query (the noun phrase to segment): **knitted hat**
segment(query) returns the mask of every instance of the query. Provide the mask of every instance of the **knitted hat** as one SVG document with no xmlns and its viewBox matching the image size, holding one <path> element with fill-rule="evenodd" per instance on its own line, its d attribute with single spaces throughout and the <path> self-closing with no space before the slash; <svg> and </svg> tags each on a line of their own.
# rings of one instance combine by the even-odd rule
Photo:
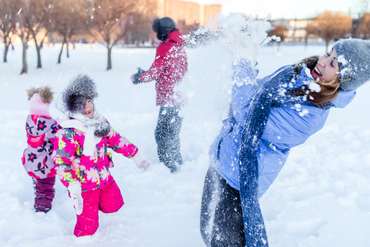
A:
<svg viewBox="0 0 370 247">
<path fill-rule="evenodd" d="M 338 56 L 338 60 L 340 71 L 340 75 L 341 89 L 346 90 L 350 90 L 355 89 L 366 83 L 370 78 L 370 41 L 367 41 L 359 39 L 345 39 L 339 41 L 335 43 L 333 47 L 336 51 Z"/>
<path fill-rule="evenodd" d="M 52 101 L 53 97 L 53 92 L 52 92 L 50 87 L 46 86 L 44 87 L 33 87 L 27 90 L 28 98 L 30 102 L 30 111 L 31 115 L 35 115 L 42 116 L 50 117 L 49 108 L 50 102 Z"/>
</svg>

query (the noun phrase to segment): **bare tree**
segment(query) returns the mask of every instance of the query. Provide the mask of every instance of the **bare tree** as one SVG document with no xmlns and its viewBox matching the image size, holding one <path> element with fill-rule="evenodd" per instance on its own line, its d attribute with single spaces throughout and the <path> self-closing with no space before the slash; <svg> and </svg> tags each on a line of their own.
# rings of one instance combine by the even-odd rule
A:
<svg viewBox="0 0 370 247">
<path fill-rule="evenodd" d="M 355 31 L 356 38 L 357 37 L 364 39 L 369 39 L 370 35 L 370 13 L 366 13 L 362 15 L 362 16 L 358 21 L 357 27 Z"/>
<path fill-rule="evenodd" d="M 152 0 L 138 0 L 134 1 L 116 0 L 96 0 L 92 1 L 87 1 L 86 3 L 88 7 L 87 10 L 88 19 L 87 21 L 90 25 L 90 34 L 95 37 L 96 40 L 102 41 L 107 48 L 108 54 L 107 70 L 112 69 L 112 63 L 111 56 L 112 48 L 125 38 L 125 36 L 136 28 L 142 22 L 153 16 L 153 10 L 156 6 L 156 1 Z"/>
<path fill-rule="evenodd" d="M 129 32 L 124 39 L 125 43 L 129 43 L 131 44 L 136 43 L 140 44 L 139 43 L 150 40 L 151 38 L 155 37 L 154 33 L 151 26 L 151 19 L 147 18 L 144 20 L 136 27 L 130 32 Z"/>
<path fill-rule="evenodd" d="M 325 40 L 326 44 L 326 52 L 328 49 L 328 45 L 331 40 L 335 40 L 346 37 L 346 35 L 350 33 L 352 29 L 352 18 L 347 14 L 340 12 L 325 11 L 325 12 L 316 17 L 307 25 L 306 29 L 307 33 L 317 35 Z"/>
<path fill-rule="evenodd" d="M 285 33 L 287 30 L 286 26 L 282 24 L 274 27 L 273 28 L 269 33 L 269 36 L 275 36 L 273 35 L 280 37 L 280 41 L 278 41 L 278 52 L 280 49 L 280 43 L 283 42 L 284 42 L 285 37 Z"/>
<path fill-rule="evenodd" d="M 22 69 L 20 74 L 27 73 L 28 73 L 27 54 L 28 42 L 32 39 L 32 35 L 30 29 L 29 23 L 25 14 L 24 16 L 21 9 L 20 9 L 17 20 L 18 21 L 16 27 L 16 33 L 20 38 L 22 42 L 23 53 L 22 54 Z"/>
<path fill-rule="evenodd" d="M 86 28 L 86 23 L 83 14 L 84 14 L 83 7 L 83 2 L 79 0 L 68 0 L 56 6 L 55 24 L 53 26 L 53 30 L 56 34 L 62 38 L 62 44 L 60 52 L 58 58 L 58 64 L 62 63 L 61 62 L 61 57 L 63 50 L 64 45 L 66 44 L 67 58 L 69 57 L 68 43 L 71 42 L 74 37 L 78 34 L 83 33 Z"/>
<path fill-rule="evenodd" d="M 43 43 L 47 35 L 53 21 L 53 15 L 52 17 L 54 6 L 57 0 L 22 0 L 22 5 L 24 8 L 24 13 L 29 26 L 29 30 L 32 36 L 33 41 L 34 41 L 37 53 L 37 68 L 42 68 L 41 59 L 41 55 L 40 51 L 43 45 Z M 39 38 L 36 37 L 39 36 Z"/>
<path fill-rule="evenodd" d="M 368 12 L 369 4 L 369 0 L 358 0 L 357 4 L 358 14 L 358 18 L 361 18 L 364 14 Z"/>
<path fill-rule="evenodd" d="M 15 28 L 17 12 L 19 11 L 19 0 L 0 0 L 0 29 L 2 32 L 2 36 L 4 44 L 4 52 L 3 63 L 7 62 L 7 56 L 10 44 L 11 44 L 13 32 Z"/>
</svg>

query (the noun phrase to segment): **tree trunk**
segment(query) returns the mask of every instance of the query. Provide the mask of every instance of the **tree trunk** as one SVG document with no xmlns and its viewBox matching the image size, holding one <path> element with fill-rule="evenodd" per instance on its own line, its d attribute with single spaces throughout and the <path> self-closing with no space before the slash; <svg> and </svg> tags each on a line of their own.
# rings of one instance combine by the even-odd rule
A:
<svg viewBox="0 0 370 247">
<path fill-rule="evenodd" d="M 280 52 L 280 42 L 281 44 L 280 40 L 278 43 L 278 47 L 277 51 Z"/>
<path fill-rule="evenodd" d="M 68 59 L 69 57 L 69 44 L 70 43 L 66 42 L 66 55 Z"/>
<path fill-rule="evenodd" d="M 37 68 L 42 68 L 41 59 L 41 57 L 40 46 L 37 46 L 36 44 L 37 56 Z"/>
<path fill-rule="evenodd" d="M 37 53 L 37 68 L 42 68 L 41 59 L 40 48 L 41 50 L 41 44 L 40 47 L 37 43 L 37 41 L 35 37 L 33 38 L 34 40 Z"/>
<path fill-rule="evenodd" d="M 328 41 L 326 41 L 326 54 L 328 51 L 328 47 L 330 40 Z"/>
<path fill-rule="evenodd" d="M 107 70 L 108 70 L 112 69 L 112 65 L 111 56 L 112 47 L 107 46 L 108 52 L 108 61 Z"/>
<path fill-rule="evenodd" d="M 22 39 L 23 51 L 23 57 L 22 55 L 23 61 L 22 59 L 23 63 L 23 66 L 20 74 L 27 73 L 28 73 L 27 56 L 27 47 L 28 39 L 24 39 L 23 41 Z"/>
<path fill-rule="evenodd" d="M 9 48 L 10 42 L 8 45 L 5 41 L 4 43 L 5 47 L 4 51 L 4 55 L 3 62 L 6 63 L 7 61 L 7 56 Z"/>
<path fill-rule="evenodd" d="M 307 50 L 308 42 L 308 36 L 306 36 L 305 39 L 305 50 Z"/>
<path fill-rule="evenodd" d="M 61 57 L 63 49 L 63 47 L 65 43 L 65 39 L 64 39 L 62 44 L 59 56 L 58 60 L 58 64 L 62 63 L 61 62 Z"/>
</svg>

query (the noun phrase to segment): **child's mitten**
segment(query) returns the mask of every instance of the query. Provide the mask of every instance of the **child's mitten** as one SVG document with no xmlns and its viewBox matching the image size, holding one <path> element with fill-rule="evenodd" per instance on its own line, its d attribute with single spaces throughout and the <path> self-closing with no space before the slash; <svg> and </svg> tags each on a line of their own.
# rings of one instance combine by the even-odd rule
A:
<svg viewBox="0 0 370 247">
<path fill-rule="evenodd" d="M 69 184 L 68 188 L 70 195 L 71 199 L 72 197 L 74 208 L 75 206 L 76 214 L 79 215 L 82 213 L 83 209 L 83 199 L 81 193 L 81 186 L 80 182 L 76 181 Z"/>
<path fill-rule="evenodd" d="M 139 150 L 136 154 L 132 159 L 135 163 L 137 167 L 145 172 L 146 171 L 150 168 L 150 162 L 147 158 L 144 153 Z"/>
</svg>

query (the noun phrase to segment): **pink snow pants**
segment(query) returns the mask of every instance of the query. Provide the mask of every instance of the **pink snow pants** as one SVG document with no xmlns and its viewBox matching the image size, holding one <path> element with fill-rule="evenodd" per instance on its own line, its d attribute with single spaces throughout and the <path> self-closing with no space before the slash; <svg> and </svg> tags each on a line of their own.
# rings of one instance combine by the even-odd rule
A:
<svg viewBox="0 0 370 247">
<path fill-rule="evenodd" d="M 77 215 L 77 222 L 74 231 L 74 235 L 78 237 L 89 235 L 93 235 L 97 230 L 99 226 L 99 221 L 98 212 L 99 210 L 105 213 L 112 213 L 116 212 L 123 206 L 124 202 L 122 197 L 121 192 L 112 176 L 107 185 L 102 189 L 98 189 L 82 193 L 83 203 L 83 210 L 81 215 Z"/>
</svg>

